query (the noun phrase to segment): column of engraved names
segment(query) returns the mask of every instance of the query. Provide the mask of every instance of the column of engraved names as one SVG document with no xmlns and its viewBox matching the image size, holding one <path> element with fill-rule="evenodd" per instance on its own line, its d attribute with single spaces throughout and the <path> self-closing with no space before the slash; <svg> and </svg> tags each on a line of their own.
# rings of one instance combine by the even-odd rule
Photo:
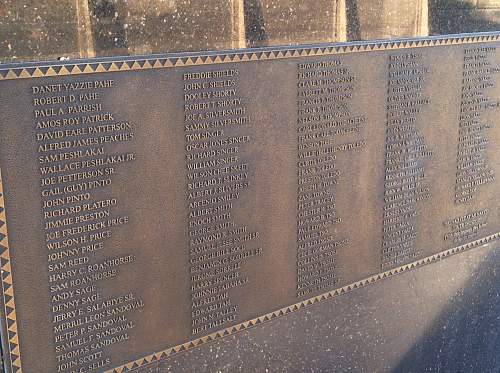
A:
<svg viewBox="0 0 500 373">
<path fill-rule="evenodd" d="M 297 296 L 302 297 L 314 292 L 333 287 L 339 283 L 337 255 L 337 250 L 349 244 L 349 238 L 333 232 L 339 230 L 342 220 L 337 211 L 336 204 L 337 196 L 336 189 L 344 170 L 339 169 L 338 158 L 344 153 L 363 149 L 366 144 L 360 133 L 367 120 L 363 115 L 352 113 L 351 106 L 357 80 L 349 68 L 338 59 L 298 64 L 298 195 L 297 238 Z"/>
<path fill-rule="evenodd" d="M 133 141 L 134 135 L 132 123 L 117 120 L 116 115 L 104 106 L 103 101 L 106 95 L 115 89 L 115 82 L 111 80 L 90 80 L 81 82 L 34 85 L 31 89 L 34 111 L 34 123 L 40 178 L 43 224 L 48 263 L 46 268 L 48 275 L 50 307 L 57 372 L 87 372 L 100 370 L 112 363 L 112 358 L 107 351 L 111 345 L 127 342 L 130 338 L 129 333 L 136 325 L 127 319 L 130 311 L 142 308 L 144 304 L 132 291 L 104 297 L 100 286 L 109 286 L 125 267 L 135 261 L 134 255 L 128 254 L 105 258 L 106 247 L 116 229 L 129 223 L 129 215 L 112 213 L 121 203 L 108 192 L 105 197 L 94 198 L 94 193 L 109 190 L 121 165 L 134 161 L 136 156 L 133 152 L 110 153 L 111 147 Z"/>
<path fill-rule="evenodd" d="M 462 96 L 460 108 L 459 137 L 457 156 L 457 169 L 455 191 L 455 204 L 470 203 L 477 197 L 480 186 L 494 181 L 495 177 L 486 157 L 489 140 L 486 133 L 493 126 L 484 119 L 484 114 L 499 107 L 499 101 L 491 99 L 488 94 L 489 90 L 495 86 L 495 75 L 500 71 L 491 64 L 491 54 L 496 51 L 496 47 L 480 47 L 478 48 L 465 48 L 464 53 Z"/>
<path fill-rule="evenodd" d="M 487 154 L 489 141 L 488 132 L 494 124 L 483 116 L 496 109 L 500 106 L 500 101 L 491 98 L 491 89 L 496 86 L 495 76 L 500 70 L 492 64 L 492 55 L 497 51 L 496 47 L 469 47 L 464 49 L 462 80 L 462 89 L 458 135 L 457 160 L 455 187 L 455 205 L 466 205 L 474 203 L 479 194 L 481 186 L 494 182 L 495 178 L 494 172 L 489 164 Z M 443 223 L 449 230 L 445 235 L 445 241 L 451 240 L 456 244 L 478 236 L 481 230 L 486 227 L 489 214 L 489 207 L 483 208 L 448 220 Z"/>
<path fill-rule="evenodd" d="M 189 240 L 191 294 L 192 301 L 191 314 L 192 335 L 194 335 L 227 325 L 237 319 L 239 310 L 232 295 L 237 290 L 241 295 L 243 288 L 250 280 L 243 271 L 244 263 L 262 254 L 262 248 L 258 246 L 259 232 L 241 222 L 235 220 L 234 213 L 235 205 L 252 186 L 250 179 L 252 167 L 245 155 L 245 148 L 252 140 L 249 126 L 251 122 L 244 100 L 239 91 L 239 69 L 226 69 L 222 70 L 183 74 L 188 205 L 189 217 L 188 226 Z"/>
<path fill-rule="evenodd" d="M 431 197 L 430 187 L 426 181 L 425 165 L 432 156 L 432 152 L 426 144 L 420 128 L 424 122 L 420 119 L 423 109 L 429 104 L 429 100 L 424 94 L 426 83 L 430 70 L 422 61 L 423 57 L 422 53 L 403 53 L 389 56 L 385 167 L 382 255 L 382 269 L 388 268 L 403 263 L 419 256 L 421 252 L 414 246 L 418 235 L 418 228 L 419 204 Z"/>
</svg>

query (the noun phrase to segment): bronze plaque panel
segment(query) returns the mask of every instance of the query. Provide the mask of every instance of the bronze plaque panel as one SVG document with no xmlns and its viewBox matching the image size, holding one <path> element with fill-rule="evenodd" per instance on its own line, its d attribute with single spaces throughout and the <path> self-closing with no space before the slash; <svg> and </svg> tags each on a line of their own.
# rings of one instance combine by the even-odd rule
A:
<svg viewBox="0 0 500 373">
<path fill-rule="evenodd" d="M 500 109 L 500 36 L 494 33 L 466 37 L 434 38 L 394 42 L 260 49 L 222 53 L 169 55 L 43 64 L 11 65 L 0 70 L 0 102 L 3 113 L 0 130 L 1 200 L 2 333 L 8 371 L 33 373 L 125 372 L 327 299 L 496 239 L 500 230 L 500 189 L 495 178 L 500 174 L 498 117 Z"/>
</svg>

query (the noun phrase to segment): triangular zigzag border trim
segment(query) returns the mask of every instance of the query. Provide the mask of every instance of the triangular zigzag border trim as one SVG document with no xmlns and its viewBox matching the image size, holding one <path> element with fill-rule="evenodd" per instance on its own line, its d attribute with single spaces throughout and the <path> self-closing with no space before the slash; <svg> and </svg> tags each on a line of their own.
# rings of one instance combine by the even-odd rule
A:
<svg viewBox="0 0 500 373">
<path fill-rule="evenodd" d="M 270 60 L 296 58 L 311 56 L 322 56 L 428 47 L 499 42 L 500 34 L 484 34 L 478 35 L 394 41 L 387 41 L 306 47 L 302 47 L 224 52 L 213 54 L 174 55 L 170 56 L 140 57 L 133 59 L 125 57 L 115 60 L 67 63 L 36 64 L 28 66 L 0 68 L 0 81 L 35 78 L 140 70 L 163 69 L 168 68 Z M 242 323 L 144 357 L 107 371 L 104 373 L 124 373 L 131 372 L 135 369 L 161 360 L 178 353 L 189 350 L 202 344 L 234 334 L 312 305 L 350 292 L 354 290 L 380 281 L 386 278 L 423 266 L 487 243 L 500 238 L 500 232 L 471 243 L 447 250 L 419 260 L 369 277 L 351 284 L 308 299 Z M 13 373 L 22 373 L 21 354 L 17 326 L 17 320 L 5 208 L 1 171 L 0 172 L 0 263 L 4 309 L 9 350 L 5 356 L 9 358 Z"/>
<path fill-rule="evenodd" d="M 351 292 L 356 289 L 379 282 L 387 278 L 421 267 L 433 263 L 450 256 L 467 251 L 473 248 L 481 246 L 500 238 L 500 232 L 476 241 L 443 251 L 402 266 L 376 274 L 372 276 L 297 303 L 277 310 L 272 312 L 213 333 L 173 347 L 149 355 L 107 371 L 103 373 L 128 373 L 139 367 L 154 363 L 171 356 L 194 348 L 206 343 L 237 333 L 310 306 Z"/>
<path fill-rule="evenodd" d="M 2 290 L 4 309 L 4 314 L 6 326 L 6 338 L 9 340 L 5 342 L 9 347 L 9 355 L 5 354 L 5 358 L 9 357 L 9 362 L 13 373 L 22 373 L 22 367 L 18 332 L 14 288 L 12 274 L 12 269 L 10 257 L 10 251 L 6 218 L 5 204 L 2 175 L 0 169 L 0 267 L 2 283 Z"/>
<path fill-rule="evenodd" d="M 82 61 L 62 63 L 37 64 L 27 67 L 18 67 L 0 68 L 0 81 L 19 79 L 37 78 L 125 71 L 160 69 L 179 67 L 195 66 L 283 59 L 317 56 L 315 57 L 334 55 L 380 51 L 467 44 L 488 43 L 500 41 L 500 34 L 479 34 L 481 35 L 459 36 L 451 37 L 408 40 L 386 41 L 344 44 L 336 44 L 301 47 L 287 47 L 237 51 L 229 51 L 209 54 L 173 55 L 156 56 L 152 57 L 142 56 L 133 59 L 124 57 L 114 60 L 82 62 Z"/>
</svg>

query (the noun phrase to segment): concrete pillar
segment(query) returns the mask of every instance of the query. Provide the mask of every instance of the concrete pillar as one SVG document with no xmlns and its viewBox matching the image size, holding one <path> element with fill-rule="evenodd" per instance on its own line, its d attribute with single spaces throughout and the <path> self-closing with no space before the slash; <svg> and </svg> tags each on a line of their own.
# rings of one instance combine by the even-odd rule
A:
<svg viewBox="0 0 500 373">
<path fill-rule="evenodd" d="M 78 46 L 80 53 L 81 57 L 95 57 L 95 52 L 92 31 L 91 19 L 88 0 L 75 0 L 76 15 L 78 26 Z"/>
<path fill-rule="evenodd" d="M 341 42 L 342 41 L 347 41 L 347 15 L 346 0 L 336 0 L 335 34 L 335 41 Z"/>
<path fill-rule="evenodd" d="M 246 48 L 245 27 L 244 4 L 244 0 L 232 0 L 232 15 L 231 17 L 233 30 L 232 31 L 233 37 L 232 44 L 232 48 Z"/>
</svg>

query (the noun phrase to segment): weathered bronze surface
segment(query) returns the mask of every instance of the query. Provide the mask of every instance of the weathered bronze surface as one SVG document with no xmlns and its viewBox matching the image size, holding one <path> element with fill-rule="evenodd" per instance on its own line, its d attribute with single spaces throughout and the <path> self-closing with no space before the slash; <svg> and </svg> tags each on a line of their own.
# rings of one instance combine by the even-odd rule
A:
<svg viewBox="0 0 500 373">
<path fill-rule="evenodd" d="M 1 250 L 4 346 L 12 372 L 124 372 L 352 290 L 490 241 L 498 237 L 500 189 L 495 180 L 500 171 L 498 116 L 499 112 L 500 35 L 485 35 L 412 41 L 251 50 L 243 52 L 157 56 L 140 59 L 112 59 L 52 64 L 14 65 L 0 70 L 0 102 L 3 112 L 0 139 L 0 163 L 2 174 Z"/>
</svg>

